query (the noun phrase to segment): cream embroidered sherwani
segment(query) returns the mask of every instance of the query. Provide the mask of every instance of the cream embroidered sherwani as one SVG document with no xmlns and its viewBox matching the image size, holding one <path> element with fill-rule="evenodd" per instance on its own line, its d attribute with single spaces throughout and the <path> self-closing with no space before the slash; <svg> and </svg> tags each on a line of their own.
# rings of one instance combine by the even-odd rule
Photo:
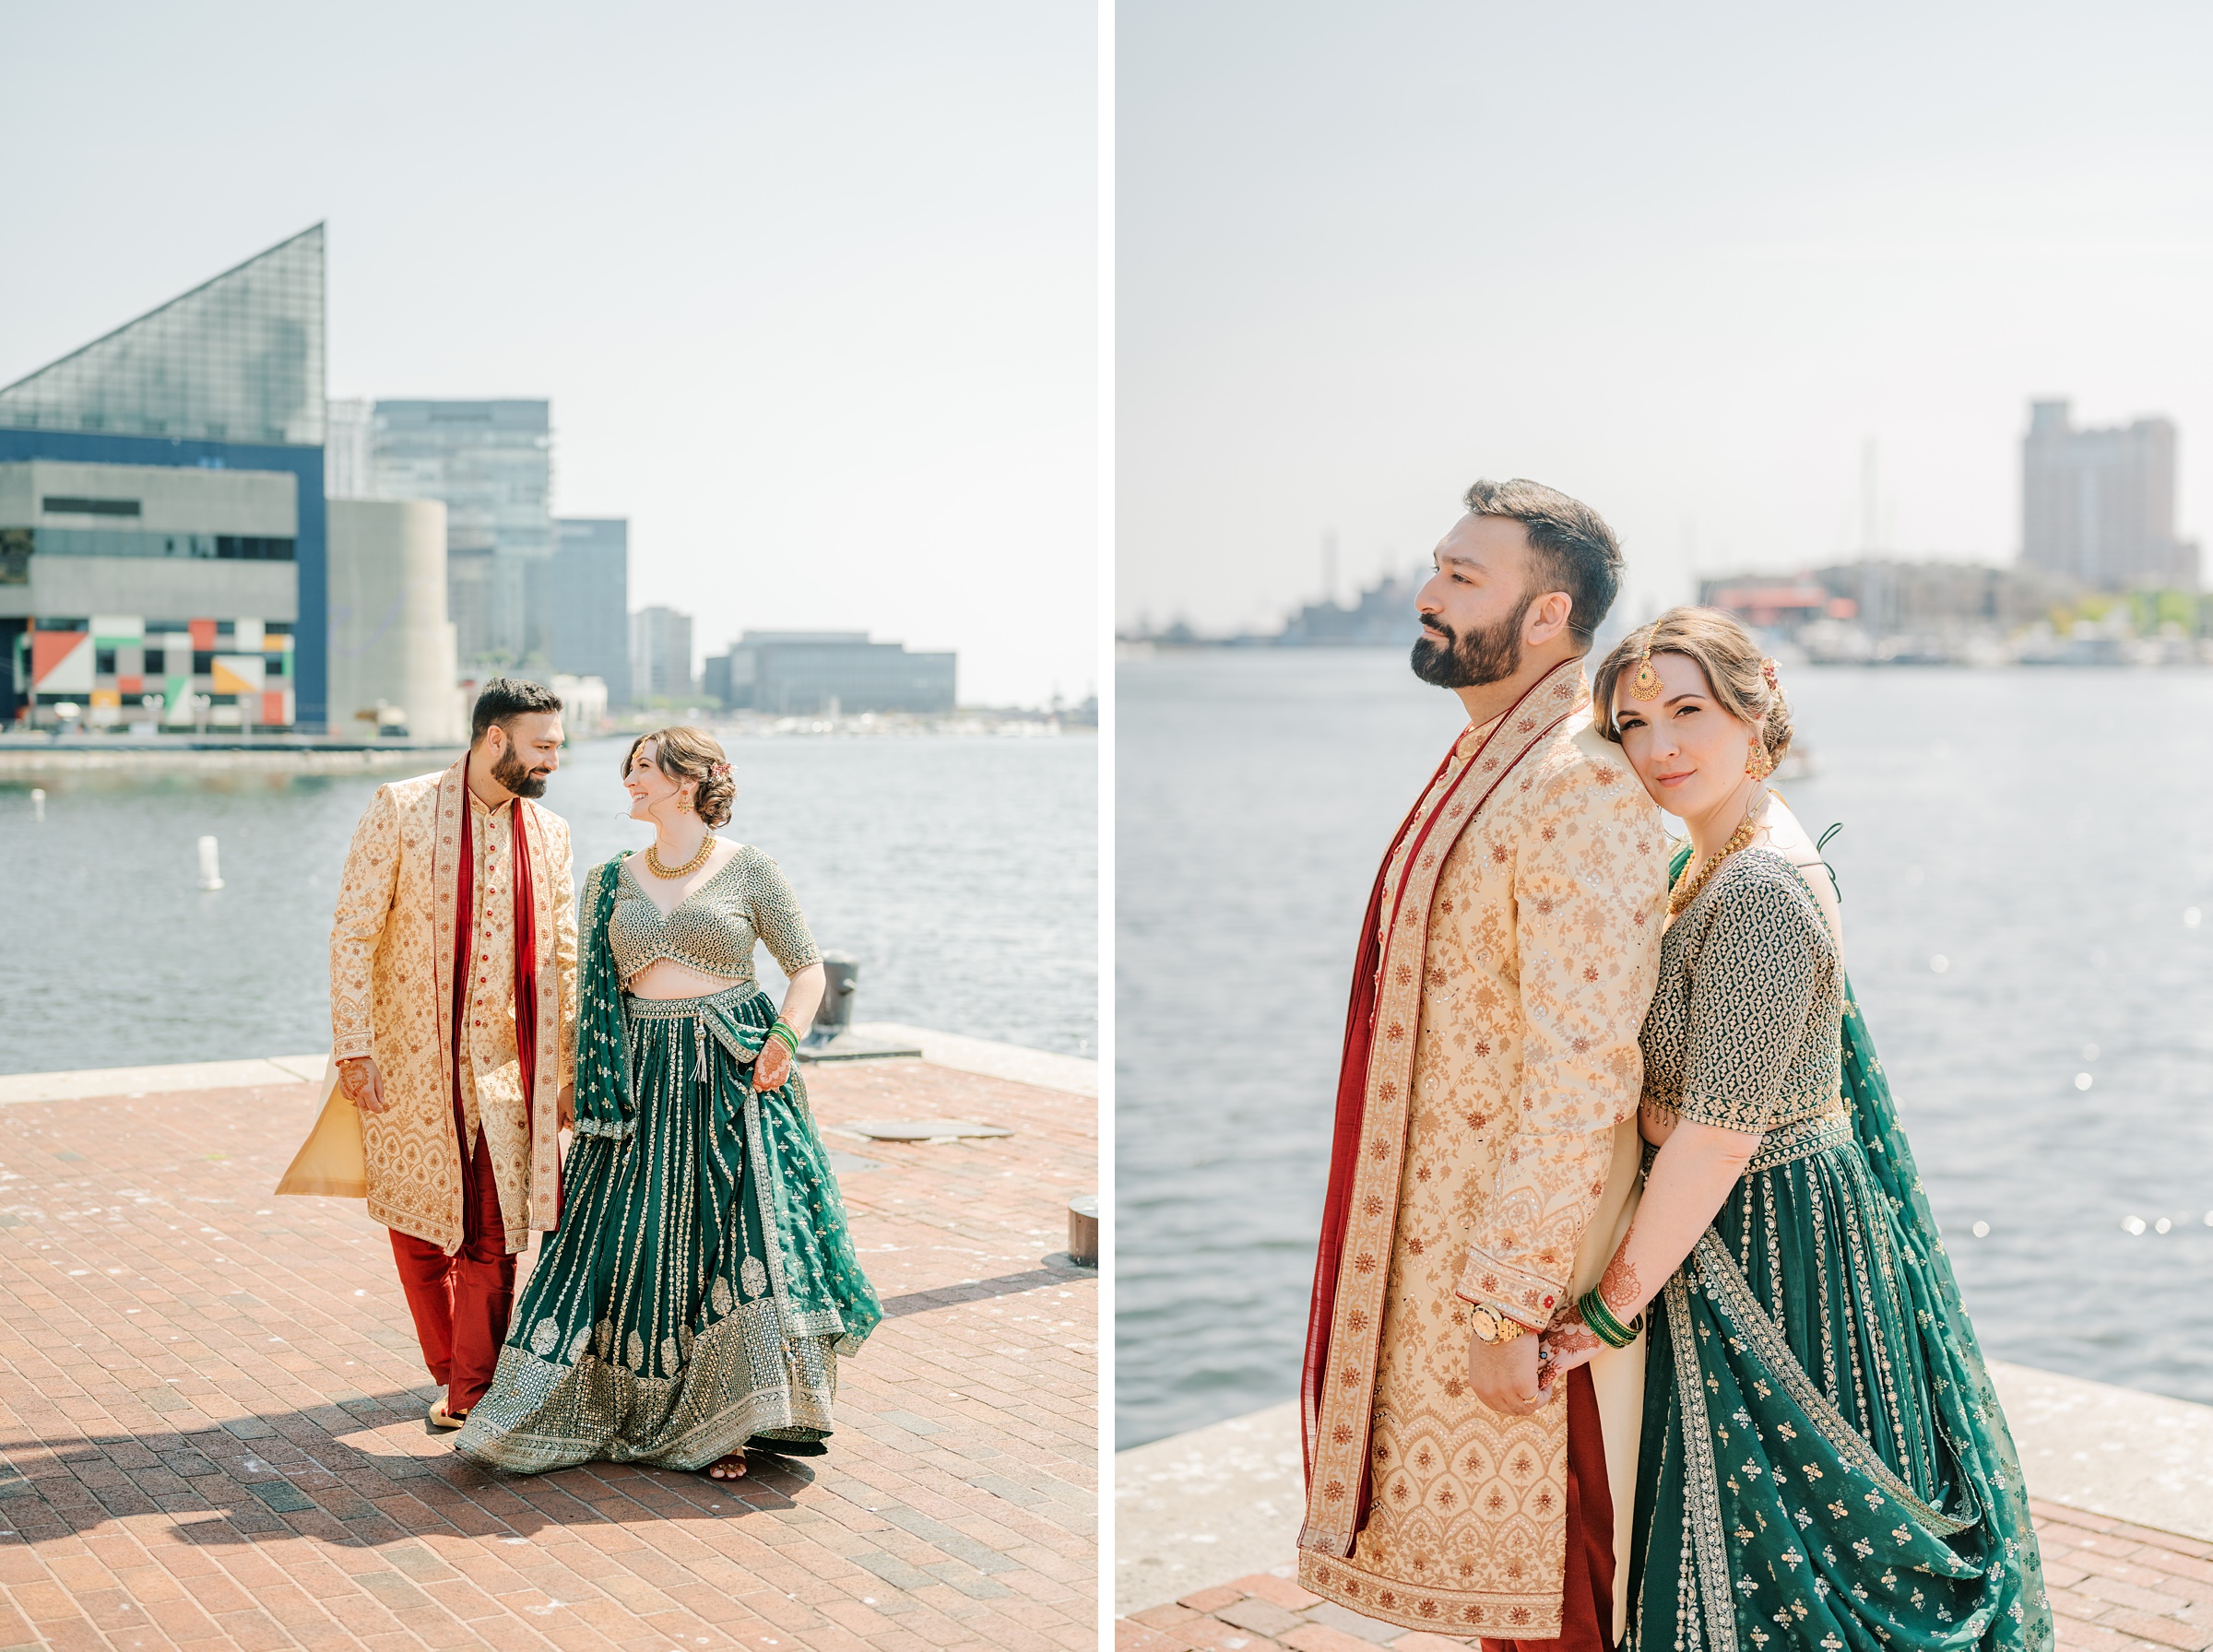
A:
<svg viewBox="0 0 2213 1652">
<path fill-rule="evenodd" d="M 510 808 L 485 809 L 466 787 L 466 759 L 450 770 L 382 786 L 358 826 L 349 849 L 332 937 L 333 1058 L 373 1055 L 381 1070 L 387 1111 L 361 1113 L 369 1215 L 386 1225 L 455 1252 L 463 1241 L 464 1160 L 483 1130 L 499 1187 L 505 1248 L 511 1254 L 527 1247 L 529 1232 L 550 1230 L 556 1218 L 558 1094 L 573 1081 L 577 938 L 568 827 L 559 816 L 525 800 L 535 938 L 537 1046 L 535 1094 L 523 1096 L 515 1009 L 514 848 Z M 470 808 L 473 898 L 458 1077 L 468 1140 L 457 1140 L 453 1110 L 454 986 L 461 810 Z"/>
<path fill-rule="evenodd" d="M 1464 1634 L 1541 1641 L 1560 1634 L 1566 1514 L 1567 1385 L 1533 1417 L 1500 1416 L 1477 1400 L 1466 1385 L 1470 1301 L 1497 1302 L 1534 1327 L 1599 1276 L 1626 1223 L 1638 1173 L 1639 1035 L 1653 989 L 1665 900 L 1665 848 L 1660 816 L 1619 749 L 1593 731 L 1580 666 L 1566 665 L 1497 724 L 1464 733 L 1394 852 L 1381 885 L 1382 954 L 1363 1128 L 1314 1441 L 1299 1575 L 1308 1587 L 1374 1618 Z M 1633 1399 L 1627 1442 L 1605 1431 L 1618 1513 L 1626 1527 L 1635 1447 Z M 1371 1477 L 1367 1525 L 1352 1529 L 1363 1453 Z"/>
</svg>

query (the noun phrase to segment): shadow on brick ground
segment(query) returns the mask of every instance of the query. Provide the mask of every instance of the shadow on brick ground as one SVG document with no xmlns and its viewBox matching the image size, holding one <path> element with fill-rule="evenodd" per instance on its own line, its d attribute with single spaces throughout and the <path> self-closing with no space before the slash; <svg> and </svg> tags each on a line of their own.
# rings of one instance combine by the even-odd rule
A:
<svg viewBox="0 0 2213 1652">
<path fill-rule="evenodd" d="M 828 1458 L 782 1458 L 756 1453 L 746 1479 L 735 1484 L 650 1466 L 599 1462 L 533 1476 L 490 1470 L 457 1455 L 447 1434 L 420 1421 L 436 1387 L 371 1394 L 338 1407 L 243 1417 L 185 1432 L 11 1441 L 0 1481 L 0 1527 L 24 1540 L 92 1531 L 129 1516 L 170 1516 L 180 1540 L 197 1545 L 251 1542 L 255 1534 L 290 1531 L 343 1543 L 368 1545 L 411 1540 L 440 1528 L 462 1535 L 528 1537 L 542 1528 L 649 1516 L 716 1522 L 754 1512 L 791 1508 Z M 365 1434 L 373 1446 L 350 1443 Z"/>
</svg>

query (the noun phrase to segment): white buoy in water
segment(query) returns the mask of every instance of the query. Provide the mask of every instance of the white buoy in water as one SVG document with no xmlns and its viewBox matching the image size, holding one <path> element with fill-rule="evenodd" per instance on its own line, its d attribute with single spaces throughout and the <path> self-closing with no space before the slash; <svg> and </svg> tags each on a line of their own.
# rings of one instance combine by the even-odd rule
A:
<svg viewBox="0 0 2213 1652">
<path fill-rule="evenodd" d="M 219 891 L 225 886 L 219 874 L 218 841 L 212 834 L 198 838 L 199 888 L 203 891 Z"/>
<path fill-rule="evenodd" d="M 45 817 L 46 792 L 42 789 L 33 787 L 30 794 L 33 822 L 42 822 Z"/>
</svg>

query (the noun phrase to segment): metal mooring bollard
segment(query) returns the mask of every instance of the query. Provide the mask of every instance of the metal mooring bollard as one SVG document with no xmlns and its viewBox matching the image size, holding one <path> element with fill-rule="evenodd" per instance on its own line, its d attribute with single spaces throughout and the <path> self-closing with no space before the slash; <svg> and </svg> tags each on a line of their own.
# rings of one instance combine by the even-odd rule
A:
<svg viewBox="0 0 2213 1652">
<path fill-rule="evenodd" d="M 1071 1261 L 1083 1267 L 1097 1267 L 1099 1252 L 1098 1198 L 1095 1194 L 1082 1196 L 1071 1200 L 1068 1207 L 1068 1253 Z"/>
<path fill-rule="evenodd" d="M 822 957 L 826 977 L 824 991 L 805 1042 L 810 1046 L 819 1046 L 851 1030 L 859 963 L 849 955 L 831 950 Z"/>
</svg>

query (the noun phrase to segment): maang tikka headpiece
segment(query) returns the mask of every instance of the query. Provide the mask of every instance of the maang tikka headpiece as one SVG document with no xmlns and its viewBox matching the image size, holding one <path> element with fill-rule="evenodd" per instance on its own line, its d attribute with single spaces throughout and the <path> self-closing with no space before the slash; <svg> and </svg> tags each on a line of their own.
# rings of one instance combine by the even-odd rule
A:
<svg viewBox="0 0 2213 1652">
<path fill-rule="evenodd" d="M 1650 637 L 1639 659 L 1638 670 L 1627 690 L 1632 698 L 1641 702 L 1648 702 L 1657 697 L 1661 690 L 1662 683 L 1651 665 L 1652 646 Z"/>
</svg>

